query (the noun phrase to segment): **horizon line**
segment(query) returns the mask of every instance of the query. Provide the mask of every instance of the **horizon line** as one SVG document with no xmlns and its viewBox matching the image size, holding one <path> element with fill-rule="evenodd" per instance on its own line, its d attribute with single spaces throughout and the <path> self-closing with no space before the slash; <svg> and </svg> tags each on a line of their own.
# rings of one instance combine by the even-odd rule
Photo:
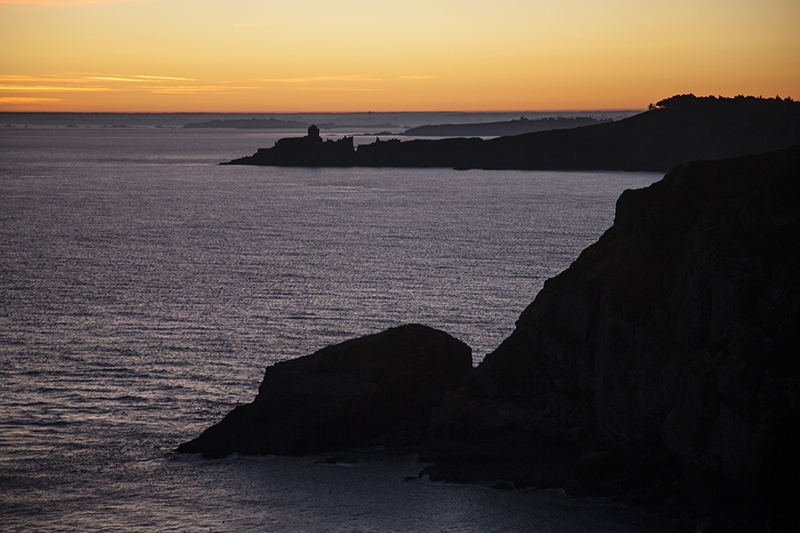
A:
<svg viewBox="0 0 800 533">
<path fill-rule="evenodd" d="M 648 110 L 644 108 L 599 108 L 567 109 L 522 109 L 500 110 L 414 110 L 392 111 L 46 111 L 42 110 L 34 111 L 0 110 L 0 113 L 54 114 L 179 114 L 270 114 L 279 115 L 302 114 L 386 114 L 409 113 L 517 113 L 534 112 L 545 113 L 568 112 L 615 112 Z"/>
</svg>

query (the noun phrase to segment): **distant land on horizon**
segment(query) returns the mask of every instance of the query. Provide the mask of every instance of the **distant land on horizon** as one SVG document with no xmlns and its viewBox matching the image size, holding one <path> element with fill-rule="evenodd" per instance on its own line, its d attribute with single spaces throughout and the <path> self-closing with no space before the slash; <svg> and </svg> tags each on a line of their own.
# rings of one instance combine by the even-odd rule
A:
<svg viewBox="0 0 800 533">
<path fill-rule="evenodd" d="M 476 136 L 483 137 L 512 135 L 556 129 L 565 129 L 613 121 L 609 119 L 598 119 L 591 117 L 565 117 L 561 116 L 530 119 L 520 115 L 520 118 L 508 121 L 488 122 L 474 122 L 459 124 L 430 124 L 413 127 L 397 133 L 386 131 L 392 129 L 397 130 L 403 127 L 391 123 L 363 125 L 375 129 L 383 128 L 385 130 L 375 135 L 398 135 L 419 137 L 428 136 L 450 137 L 463 136 Z M 202 122 L 188 123 L 183 127 L 196 129 L 205 128 L 260 129 L 307 129 L 311 124 L 304 122 L 271 118 L 265 119 L 249 118 L 251 119 L 218 119 Z M 342 129 L 351 127 L 328 122 L 313 124 L 321 130 Z"/>
<path fill-rule="evenodd" d="M 188 123 L 184 125 L 184 128 L 196 129 L 215 128 L 246 129 L 307 129 L 311 123 L 294 120 L 283 120 L 272 118 L 263 119 L 251 118 L 249 119 L 217 119 L 204 122 Z M 341 125 L 330 122 L 322 122 L 314 125 L 321 129 L 343 129 L 352 128 L 352 125 Z M 392 128 L 397 129 L 402 127 L 395 124 L 387 123 L 381 124 L 364 124 L 363 127 L 380 128 Z"/>
<path fill-rule="evenodd" d="M 249 121 L 267 125 L 280 121 L 302 125 L 282 125 L 274 130 L 304 130 L 313 123 L 322 129 L 339 129 L 362 133 L 368 131 L 395 130 L 399 133 L 404 130 L 424 125 L 481 123 L 517 120 L 521 115 L 533 120 L 559 116 L 569 118 L 580 116 L 616 120 L 640 113 L 645 110 L 629 110 L 523 111 L 510 111 L 466 112 L 454 111 L 432 112 L 389 112 L 313 113 L 168 113 L 161 112 L 147 113 L 83 112 L 0 112 L 0 127 L 49 126 L 107 127 L 114 126 L 182 128 L 190 124 L 208 123 L 225 128 Z M 218 123 L 231 121 L 230 125 Z"/>
<path fill-rule="evenodd" d="M 301 129 L 308 128 L 309 124 L 305 122 L 290 120 L 281 120 L 270 117 L 266 119 L 258 119 L 254 117 L 249 119 L 215 119 L 210 121 L 198 122 L 193 122 L 184 124 L 183 128 L 223 128 L 246 129 Z"/>
<path fill-rule="evenodd" d="M 470 136 L 479 137 L 516 135 L 533 132 L 560 129 L 566 129 L 597 124 L 613 120 L 608 118 L 598 119 L 591 117 L 569 117 L 557 116 L 531 120 L 521 115 L 519 119 L 499 122 L 454 124 L 426 125 L 408 129 L 401 134 L 405 136 L 428 136 L 451 137 Z"/>
<path fill-rule="evenodd" d="M 599 170 L 666 171 L 678 164 L 703 159 L 719 159 L 782 149 L 800 143 L 800 103 L 789 99 L 736 96 L 732 98 L 686 94 L 660 100 L 647 111 L 621 120 L 567 129 L 557 129 L 489 139 L 474 138 L 420 139 L 405 141 L 394 139 L 359 145 L 355 150 L 351 139 L 321 141 L 317 131 L 307 137 L 278 141 L 274 147 L 261 149 L 254 155 L 233 160 L 229 164 L 320 167 L 329 166 L 396 167 L 446 167 L 458 169 L 533 170 Z"/>
</svg>

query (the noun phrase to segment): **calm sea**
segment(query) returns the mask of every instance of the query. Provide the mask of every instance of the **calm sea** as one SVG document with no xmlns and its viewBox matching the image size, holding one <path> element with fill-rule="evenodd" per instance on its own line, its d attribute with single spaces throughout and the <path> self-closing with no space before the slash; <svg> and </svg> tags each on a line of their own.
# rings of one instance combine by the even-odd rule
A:
<svg viewBox="0 0 800 533">
<path fill-rule="evenodd" d="M 270 145 L 281 134 L 146 128 L 0 128 L 0 531 L 495 531 L 668 531 L 670 526 L 646 514 L 607 502 L 571 498 L 558 491 L 501 492 L 482 487 L 402 481 L 423 468 L 412 455 L 325 465 L 318 457 L 236 457 L 215 461 L 171 454 L 176 445 L 194 437 L 238 404 L 253 400 L 266 365 L 311 353 L 325 345 L 416 321 L 448 332 L 472 346 L 476 364 L 512 331 L 515 320 L 547 279 L 565 268 L 612 223 L 616 198 L 625 189 L 646 186 L 661 177 L 653 173 L 577 172 L 494 172 L 435 169 L 313 169 L 230 167 L 216 164 Z"/>
</svg>

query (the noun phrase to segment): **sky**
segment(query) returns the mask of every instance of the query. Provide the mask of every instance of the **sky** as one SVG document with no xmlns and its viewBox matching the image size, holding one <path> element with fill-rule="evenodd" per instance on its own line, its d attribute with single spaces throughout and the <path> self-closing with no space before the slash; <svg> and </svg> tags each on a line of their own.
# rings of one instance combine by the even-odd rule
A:
<svg viewBox="0 0 800 533">
<path fill-rule="evenodd" d="M 161 112 L 248 112 L 471 111 L 640 109 L 675 94 L 780 96 L 800 99 L 800 0 L 368 0 L 14 0 L 0 0 L 0 111 Z"/>
</svg>

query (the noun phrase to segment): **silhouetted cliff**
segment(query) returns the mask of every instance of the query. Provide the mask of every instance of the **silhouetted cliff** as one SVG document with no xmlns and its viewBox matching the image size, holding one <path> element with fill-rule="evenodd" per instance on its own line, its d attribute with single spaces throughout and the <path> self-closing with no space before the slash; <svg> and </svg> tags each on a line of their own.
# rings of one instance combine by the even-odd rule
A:
<svg viewBox="0 0 800 533">
<path fill-rule="evenodd" d="M 321 157 L 316 153 L 297 151 L 291 154 L 276 148 L 259 150 L 255 155 L 235 160 L 229 164 L 296 166 L 355 166 L 432 167 L 502 169 L 646 170 L 666 171 L 678 164 L 696 160 L 716 159 L 783 149 L 800 142 L 800 103 L 789 100 L 752 98 L 697 98 L 690 94 L 663 100 L 646 112 L 619 121 L 569 129 L 545 131 L 492 139 L 464 138 L 436 140 L 382 141 L 360 146 L 354 153 L 335 157 Z"/>
<path fill-rule="evenodd" d="M 514 333 L 468 375 L 462 387 L 433 412 L 432 438 L 421 455 L 440 464 L 429 472 L 440 477 L 464 480 L 474 476 L 495 476 L 529 484 L 563 484 L 575 494 L 601 493 L 653 506 L 671 517 L 694 509 L 713 518 L 715 527 L 740 531 L 789 531 L 800 517 L 800 289 L 800 145 L 781 152 L 680 166 L 649 188 L 622 193 L 613 226 L 564 272 L 548 282 L 518 320 Z M 566 461 L 577 460 L 571 468 L 562 468 Z"/>
</svg>

